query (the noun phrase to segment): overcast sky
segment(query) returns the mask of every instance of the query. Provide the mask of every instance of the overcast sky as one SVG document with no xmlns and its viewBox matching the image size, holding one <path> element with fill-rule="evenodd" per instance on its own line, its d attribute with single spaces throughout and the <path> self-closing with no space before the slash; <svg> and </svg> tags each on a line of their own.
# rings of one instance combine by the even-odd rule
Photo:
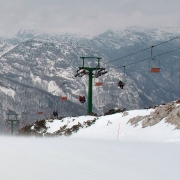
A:
<svg viewBox="0 0 180 180">
<path fill-rule="evenodd" d="M 0 0 L 0 34 L 7 35 L 15 35 L 19 29 L 32 30 L 38 30 L 47 32 L 58 33 L 66 32 L 69 33 L 88 34 L 97 33 L 105 31 L 109 29 L 113 29 L 117 30 L 136 25 L 136 26 L 151 27 L 169 26 L 172 27 L 180 26 L 180 0 Z"/>
</svg>

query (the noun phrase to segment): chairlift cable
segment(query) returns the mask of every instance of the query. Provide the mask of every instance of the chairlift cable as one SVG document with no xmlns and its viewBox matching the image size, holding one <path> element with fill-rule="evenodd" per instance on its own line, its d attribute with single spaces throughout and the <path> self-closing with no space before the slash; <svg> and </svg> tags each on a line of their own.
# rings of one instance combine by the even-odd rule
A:
<svg viewBox="0 0 180 180">
<path fill-rule="evenodd" d="M 131 56 L 144 51 L 150 49 L 151 47 L 144 49 L 130 54 L 124 56 L 110 61 L 103 64 L 108 64 L 115 61 L 126 58 L 127 57 Z"/>
<path fill-rule="evenodd" d="M 155 47 L 169 42 L 176 39 L 180 38 L 180 34 L 179 36 L 173 38 L 163 42 L 157 44 L 147 48 L 141 50 L 127 55 L 121 57 L 110 61 L 103 64 L 108 64 L 115 61 L 126 58 L 127 57 L 131 56 L 136 54 L 147 50 L 153 48 L 151 47 Z"/>
<path fill-rule="evenodd" d="M 151 57 L 147 58 L 146 58 L 135 62 L 124 65 L 119 67 L 113 69 L 118 69 L 124 67 L 124 66 L 128 66 L 141 62 L 151 59 Z M 166 54 L 179 50 L 180 50 L 180 48 L 175 48 L 177 49 L 174 49 L 170 51 L 164 52 L 166 53 L 159 54 L 153 57 L 158 57 L 163 55 Z"/>
</svg>

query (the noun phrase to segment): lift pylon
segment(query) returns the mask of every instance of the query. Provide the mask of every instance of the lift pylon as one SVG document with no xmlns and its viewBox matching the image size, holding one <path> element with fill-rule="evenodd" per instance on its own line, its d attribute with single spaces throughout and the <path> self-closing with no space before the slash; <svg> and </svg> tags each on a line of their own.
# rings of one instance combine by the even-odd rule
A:
<svg viewBox="0 0 180 180">
<path fill-rule="evenodd" d="M 93 103 L 92 100 L 92 83 L 93 85 L 92 81 L 93 77 L 96 78 L 107 73 L 107 72 L 104 68 L 100 66 L 100 60 L 103 58 L 99 57 L 80 57 L 82 60 L 82 66 L 78 68 L 80 69 L 78 70 L 77 71 L 77 75 L 76 73 L 75 77 L 81 77 L 85 75 L 88 75 L 89 76 L 89 80 L 88 97 L 88 110 L 87 114 L 89 114 L 89 116 L 92 112 Z M 85 64 L 85 59 L 96 59 L 97 61 L 97 66 L 95 67 L 86 67 Z M 96 71 L 96 73 L 95 74 L 92 72 Z"/>
<path fill-rule="evenodd" d="M 9 130 L 11 130 L 11 134 L 13 135 L 14 125 L 17 125 L 21 122 L 17 119 L 17 116 L 20 114 L 13 113 L 9 113 L 7 114 L 8 118 L 5 122 L 6 125 L 11 125 L 11 129 Z M 12 119 L 10 119 L 10 116 L 14 118 Z"/>
</svg>

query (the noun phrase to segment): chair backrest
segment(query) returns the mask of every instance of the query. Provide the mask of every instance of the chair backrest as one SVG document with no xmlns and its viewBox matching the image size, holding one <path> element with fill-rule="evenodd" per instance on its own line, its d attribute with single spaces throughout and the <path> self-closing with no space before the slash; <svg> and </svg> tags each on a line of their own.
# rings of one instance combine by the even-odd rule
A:
<svg viewBox="0 0 180 180">
<path fill-rule="evenodd" d="M 68 97 L 64 96 L 60 99 L 63 100 L 67 100 L 67 98 Z"/>
<path fill-rule="evenodd" d="M 154 73 L 159 73 L 160 72 L 160 68 L 151 68 L 151 72 Z"/>
<path fill-rule="evenodd" d="M 101 82 L 97 82 L 96 81 L 95 86 L 102 86 L 104 84 Z"/>
</svg>

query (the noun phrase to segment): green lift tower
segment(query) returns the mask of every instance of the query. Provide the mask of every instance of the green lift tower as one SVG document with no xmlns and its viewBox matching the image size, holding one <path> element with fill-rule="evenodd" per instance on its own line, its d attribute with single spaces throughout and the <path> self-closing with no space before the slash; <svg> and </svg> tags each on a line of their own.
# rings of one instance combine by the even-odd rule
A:
<svg viewBox="0 0 180 180">
<path fill-rule="evenodd" d="M 77 71 L 77 75 L 76 73 L 75 77 L 82 77 L 83 75 L 87 75 L 89 76 L 89 80 L 88 97 L 88 111 L 87 113 L 89 116 L 92 112 L 93 103 L 92 100 L 93 89 L 92 86 L 93 78 L 97 78 L 102 75 L 106 74 L 107 72 L 104 68 L 100 66 L 100 60 L 103 58 L 99 57 L 80 57 L 82 60 L 82 66 L 78 68 L 80 69 L 78 70 Z M 97 66 L 95 67 L 86 67 L 85 64 L 85 59 L 94 59 L 98 62 L 96 62 Z M 95 74 L 94 72 L 95 70 Z"/>
<path fill-rule="evenodd" d="M 13 135 L 14 126 L 19 124 L 20 122 L 17 118 L 17 116 L 20 114 L 13 113 L 9 113 L 7 114 L 8 118 L 5 122 L 5 124 L 9 126 L 10 124 L 11 128 L 11 134 Z M 12 117 L 12 119 L 9 118 Z"/>
</svg>

